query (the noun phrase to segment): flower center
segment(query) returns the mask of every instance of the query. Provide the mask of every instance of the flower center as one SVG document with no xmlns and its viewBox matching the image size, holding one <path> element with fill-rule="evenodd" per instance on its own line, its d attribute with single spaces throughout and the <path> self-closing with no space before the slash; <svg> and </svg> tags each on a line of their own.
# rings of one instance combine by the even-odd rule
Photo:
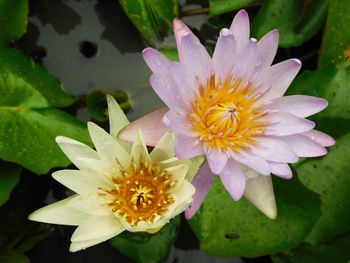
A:
<svg viewBox="0 0 350 263">
<path fill-rule="evenodd" d="M 264 127 L 267 123 L 258 120 L 265 114 L 260 111 L 263 106 L 255 107 L 254 104 L 260 95 L 250 83 L 242 86 L 241 79 L 235 79 L 229 78 L 224 82 L 219 80 L 216 85 L 214 75 L 208 82 L 206 86 L 200 86 L 198 94 L 192 104 L 193 112 L 187 116 L 192 123 L 193 128 L 199 135 L 199 140 L 206 144 L 210 148 L 219 148 L 223 150 L 227 150 L 231 149 L 237 151 L 243 148 L 249 148 L 249 144 L 257 144 L 253 137 L 260 136 L 264 133 Z"/>
<path fill-rule="evenodd" d="M 112 208 L 112 212 L 117 214 L 133 226 L 136 226 L 140 221 L 144 221 L 150 224 L 152 224 L 154 220 L 167 210 L 168 206 L 174 202 L 173 198 L 169 195 L 168 190 L 176 183 L 170 181 L 172 175 L 161 169 L 159 165 L 155 163 L 144 162 L 141 156 L 138 167 L 132 158 L 128 171 L 123 168 L 117 160 L 117 163 L 122 175 L 118 177 L 113 177 L 112 179 L 115 185 L 113 189 L 98 188 L 105 193 L 99 193 L 103 195 L 109 194 L 113 196 L 113 200 L 106 204 Z"/>
</svg>

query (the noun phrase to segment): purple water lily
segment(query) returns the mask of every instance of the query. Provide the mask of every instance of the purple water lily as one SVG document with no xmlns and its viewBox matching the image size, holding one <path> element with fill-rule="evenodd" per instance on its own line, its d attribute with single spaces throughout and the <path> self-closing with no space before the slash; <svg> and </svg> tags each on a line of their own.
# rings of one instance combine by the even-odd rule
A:
<svg viewBox="0 0 350 263">
<path fill-rule="evenodd" d="M 127 126 L 120 134 L 120 138 L 127 141 L 134 141 L 137 129 L 142 127 L 146 143 L 154 146 L 164 133 L 169 130 L 176 131 L 175 151 L 178 158 L 185 159 L 205 155 L 207 161 L 191 183 L 197 188 L 192 206 L 186 212 L 186 217 L 191 218 L 200 206 L 208 192 L 216 176 L 220 175 L 221 181 L 234 200 L 239 200 L 242 194 L 270 218 L 275 218 L 277 214 L 270 173 L 287 179 L 292 177 L 292 172 L 288 164 L 297 162 L 299 157 L 312 157 L 325 155 L 328 151 L 324 148 L 335 143 L 334 138 L 314 129 L 315 123 L 305 118 L 322 110 L 327 107 L 327 101 L 321 98 L 301 95 L 283 96 L 290 84 L 301 68 L 301 62 L 296 59 L 291 59 L 272 65 L 278 46 L 279 33 L 276 29 L 268 33 L 259 41 L 250 37 L 249 18 L 246 10 L 240 10 L 233 20 L 231 27 L 222 29 L 212 58 L 196 36 L 178 19 L 174 19 L 174 31 L 181 63 L 171 61 L 155 49 L 147 48 L 143 51 L 144 58 L 153 73 L 150 82 L 154 90 L 167 106 L 144 117 Z"/>
</svg>

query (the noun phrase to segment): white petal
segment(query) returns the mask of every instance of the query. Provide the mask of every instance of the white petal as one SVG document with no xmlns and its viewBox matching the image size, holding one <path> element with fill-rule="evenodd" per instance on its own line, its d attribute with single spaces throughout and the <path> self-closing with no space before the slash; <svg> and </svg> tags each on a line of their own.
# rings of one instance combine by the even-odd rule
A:
<svg viewBox="0 0 350 263">
<path fill-rule="evenodd" d="M 102 216 L 112 215 L 112 211 L 110 207 L 106 206 L 107 203 L 111 201 L 112 200 L 105 198 L 107 197 L 100 197 L 97 192 L 96 194 L 83 195 L 79 195 L 73 199 L 66 203 L 67 206 L 86 213 L 88 214 Z"/>
<path fill-rule="evenodd" d="M 125 149 L 129 152 L 130 152 L 131 148 L 131 144 L 122 141 L 118 138 L 118 134 L 120 130 L 130 123 L 129 122 L 123 111 L 119 105 L 116 101 L 111 95 L 107 94 L 107 98 L 109 117 L 110 133 L 113 138 Z"/>
<path fill-rule="evenodd" d="M 79 194 L 88 194 L 97 192 L 98 187 L 113 187 L 112 181 L 105 177 L 105 178 L 97 174 L 84 171 L 76 170 L 60 170 L 53 173 L 52 175 L 54 179 L 67 187 L 75 192 Z"/>
<path fill-rule="evenodd" d="M 204 156 L 198 156 L 190 159 L 189 168 L 186 176 L 186 180 L 190 182 L 191 182 L 202 166 L 206 160 Z"/>
<path fill-rule="evenodd" d="M 152 160 L 152 162 L 156 163 L 175 157 L 174 144 L 175 140 L 175 136 L 172 132 L 168 132 L 161 138 L 153 150 L 150 154 L 150 156 Z"/>
<path fill-rule="evenodd" d="M 110 216 L 99 216 L 91 215 L 81 224 L 79 226 L 74 232 L 71 238 L 71 242 L 79 242 L 91 240 L 100 238 L 108 236 L 113 236 L 117 235 L 123 231 L 125 231 L 121 224 L 119 219 L 112 215 Z"/>
<path fill-rule="evenodd" d="M 252 151 L 257 154 L 264 158 L 266 160 L 277 162 L 283 162 L 294 163 L 298 161 L 298 158 L 289 146 L 284 142 L 275 138 L 272 138 L 264 136 L 262 137 L 258 137 L 254 139 L 258 142 L 258 145 L 256 145 L 252 146 Z"/>
<path fill-rule="evenodd" d="M 171 130 L 164 125 L 162 121 L 164 115 L 169 109 L 165 107 L 157 110 L 131 123 L 120 131 L 119 138 L 125 141 L 130 142 L 134 142 L 138 129 L 142 128 L 142 131 L 146 145 L 155 146 L 165 133 L 171 131 Z"/>
<path fill-rule="evenodd" d="M 306 136 L 307 136 L 316 142 L 322 145 L 323 146 L 332 146 L 335 144 L 335 140 L 330 136 L 324 133 L 317 130 L 312 130 L 306 132 L 302 134 Z"/>
<path fill-rule="evenodd" d="M 272 100 L 280 97 L 284 95 L 290 84 L 293 80 L 299 71 L 301 67 L 301 62 L 296 59 L 291 59 L 281 62 L 270 67 L 261 72 L 255 81 L 255 83 L 262 83 L 270 88 L 266 93 L 257 100 L 256 104 L 258 105 L 263 104 Z"/>
<path fill-rule="evenodd" d="M 141 129 L 139 129 L 133 145 L 131 156 L 134 160 L 137 165 L 139 164 L 139 161 L 142 155 L 142 160 L 150 163 L 151 161 L 151 159 L 148 153 L 148 151 L 144 141 Z"/>
<path fill-rule="evenodd" d="M 292 178 L 292 171 L 289 166 L 289 165 L 285 163 L 269 162 L 268 163 L 270 167 L 272 173 L 280 177 L 285 179 L 289 179 Z"/>
<path fill-rule="evenodd" d="M 259 121 L 266 122 L 270 123 L 266 127 L 264 132 L 266 135 L 283 136 L 306 132 L 314 128 L 315 127 L 315 123 L 309 120 L 297 117 L 292 114 L 288 113 L 280 112 L 273 112 L 267 114 L 264 116 L 259 118 Z"/>
<path fill-rule="evenodd" d="M 240 10 L 235 16 L 231 25 L 230 30 L 233 34 L 237 43 L 237 45 L 238 51 L 242 50 L 248 42 L 249 40 L 250 34 L 250 30 L 249 17 L 246 11 L 244 10 Z"/>
<path fill-rule="evenodd" d="M 164 170 L 167 171 L 170 175 L 171 173 L 171 180 L 175 182 L 180 182 L 184 181 L 188 170 L 188 166 L 185 164 L 181 164 L 179 165 L 167 168 Z M 179 185 L 180 184 L 175 184 L 174 189 L 176 189 Z M 170 190 L 173 191 L 173 189 Z"/>
<path fill-rule="evenodd" d="M 265 106 L 264 109 L 283 112 L 290 113 L 298 117 L 303 117 L 301 118 L 307 117 L 316 113 L 322 110 L 327 107 L 328 103 L 325 99 L 310 96 L 300 95 L 294 95 L 290 96 L 284 96 L 276 99 L 272 101 L 272 103 Z"/>
<path fill-rule="evenodd" d="M 246 184 L 246 178 L 243 172 L 241 165 L 237 162 L 231 159 L 227 162 L 227 163 L 225 167 L 221 172 L 220 174 L 220 178 L 223 184 L 234 200 L 237 201 L 240 199 L 244 192 Z"/>
<path fill-rule="evenodd" d="M 244 194 L 245 197 L 262 212 L 271 219 L 276 219 L 277 215 L 277 209 L 275 200 L 273 187 L 271 177 L 269 176 L 261 176 L 261 175 L 255 178 L 247 179 L 246 184 L 246 188 Z"/>
<path fill-rule="evenodd" d="M 94 239 L 78 242 L 72 242 L 69 249 L 70 252 L 76 252 L 80 250 L 83 250 L 87 248 L 103 242 L 117 235 L 114 233 L 109 234 L 109 235 Z"/>
<path fill-rule="evenodd" d="M 328 153 L 327 152 L 327 151 L 323 146 L 306 136 L 298 134 L 294 135 L 282 137 L 280 138 L 290 146 L 297 156 L 302 157 L 315 157 L 322 156 Z"/>
<path fill-rule="evenodd" d="M 272 64 L 273 61 L 277 51 L 279 38 L 279 33 L 277 29 L 271 31 L 265 35 L 263 37 L 258 43 L 257 45 L 258 49 L 257 61 L 256 66 L 256 71 L 260 71 L 268 67 Z"/>
<path fill-rule="evenodd" d="M 89 215 L 89 214 L 76 209 L 71 207 L 66 204 L 79 195 L 75 195 L 70 197 L 52 204 L 46 206 L 37 210 L 28 216 L 28 219 L 31 220 L 41 222 L 54 224 L 73 225 L 78 225 L 82 223 Z"/>
<path fill-rule="evenodd" d="M 175 192 L 171 195 L 174 197 L 175 201 L 174 205 L 174 209 L 172 213 L 171 218 L 174 217 L 188 208 L 192 202 L 193 201 L 192 196 L 195 194 L 196 190 L 194 186 L 186 181 L 183 181 L 182 184 L 177 187 Z"/>
<path fill-rule="evenodd" d="M 158 51 L 152 48 L 145 48 L 142 52 L 143 57 L 146 62 L 148 66 L 152 71 L 154 73 L 160 73 L 164 74 L 169 73 L 171 62 L 167 57 Z"/>
<path fill-rule="evenodd" d="M 116 166 L 116 158 L 120 162 L 122 166 L 126 169 L 128 168 L 129 164 L 130 157 L 128 152 L 109 134 L 104 130 L 102 128 L 91 122 L 88 122 L 88 126 L 89 132 L 94 144 L 98 154 L 102 160 L 108 162 L 112 166 Z"/>
<path fill-rule="evenodd" d="M 81 162 L 78 158 L 83 158 L 94 159 L 98 160 L 99 159 L 99 155 L 92 149 L 88 146 L 84 144 L 69 138 L 62 136 L 56 136 L 56 141 L 61 149 L 65 154 L 73 163 L 75 166 L 82 170 L 85 170 L 86 168 L 85 164 Z"/>
<path fill-rule="evenodd" d="M 206 50 L 196 37 L 192 34 L 188 34 L 183 37 L 181 41 L 181 46 L 182 50 L 181 51 L 183 58 L 182 62 L 188 69 L 192 71 L 194 75 L 198 77 L 200 82 L 205 85 L 207 81 L 210 77 L 210 73 L 211 59 L 209 55 Z"/>
</svg>

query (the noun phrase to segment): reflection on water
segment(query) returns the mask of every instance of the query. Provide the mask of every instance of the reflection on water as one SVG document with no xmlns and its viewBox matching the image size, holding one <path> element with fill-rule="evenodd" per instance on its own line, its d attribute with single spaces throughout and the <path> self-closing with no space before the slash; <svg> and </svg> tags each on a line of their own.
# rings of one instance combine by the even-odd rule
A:
<svg viewBox="0 0 350 263">
<path fill-rule="evenodd" d="M 85 95 L 97 88 L 116 91 L 121 90 L 128 93 L 133 108 L 128 114 L 129 119 L 134 120 L 164 105 L 150 87 L 148 79 L 151 73 L 144 62 L 140 52 L 145 46 L 139 35 L 122 11 L 117 1 L 113 0 L 93 1 L 86 0 L 82 1 L 71 0 L 67 1 L 50 1 L 51 7 L 47 6 L 48 1 L 41 0 L 31 3 L 31 15 L 28 20 L 32 26 L 28 28 L 27 38 L 31 36 L 31 30 L 39 28 L 39 37 L 30 45 L 45 47 L 47 55 L 42 59 L 44 64 L 52 74 L 60 80 L 66 90 L 75 96 Z M 85 41 L 96 44 L 97 52 L 95 56 L 88 58 L 80 52 L 80 45 Z M 59 7 L 56 11 L 54 6 Z"/>
</svg>

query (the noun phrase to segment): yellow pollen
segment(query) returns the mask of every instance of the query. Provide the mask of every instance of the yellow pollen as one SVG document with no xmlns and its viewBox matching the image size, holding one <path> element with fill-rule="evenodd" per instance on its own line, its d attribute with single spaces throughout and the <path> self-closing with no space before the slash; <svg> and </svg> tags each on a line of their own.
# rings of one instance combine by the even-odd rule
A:
<svg viewBox="0 0 350 263">
<path fill-rule="evenodd" d="M 98 194 L 101 196 L 108 194 L 113 195 L 113 201 L 106 204 L 111 208 L 112 212 L 116 213 L 133 226 L 136 226 L 141 220 L 151 224 L 157 215 L 160 215 L 168 210 L 168 206 L 174 202 L 173 198 L 168 194 L 169 190 L 176 182 L 168 183 L 171 179 L 171 175 L 161 169 L 158 164 L 145 162 L 144 162 L 141 156 L 138 166 L 132 158 L 129 167 L 127 171 L 122 167 L 118 160 L 116 160 L 117 164 L 122 176 L 120 177 L 114 176 L 112 179 L 115 187 L 111 189 L 103 188 L 97 188 L 105 193 Z"/>
<path fill-rule="evenodd" d="M 193 111 L 186 117 L 191 121 L 194 132 L 198 132 L 198 140 L 207 145 L 210 149 L 214 148 L 226 151 L 233 150 L 237 152 L 243 149 L 249 149 L 250 145 L 258 143 L 253 138 L 264 134 L 266 122 L 259 121 L 259 118 L 265 114 L 261 111 L 263 106 L 256 107 L 254 104 L 260 95 L 250 83 L 243 85 L 241 79 L 236 79 L 228 78 L 223 82 L 220 80 L 215 84 L 215 76 L 212 76 L 206 86 L 200 86 L 198 94 L 192 103 L 192 107 Z"/>
</svg>

